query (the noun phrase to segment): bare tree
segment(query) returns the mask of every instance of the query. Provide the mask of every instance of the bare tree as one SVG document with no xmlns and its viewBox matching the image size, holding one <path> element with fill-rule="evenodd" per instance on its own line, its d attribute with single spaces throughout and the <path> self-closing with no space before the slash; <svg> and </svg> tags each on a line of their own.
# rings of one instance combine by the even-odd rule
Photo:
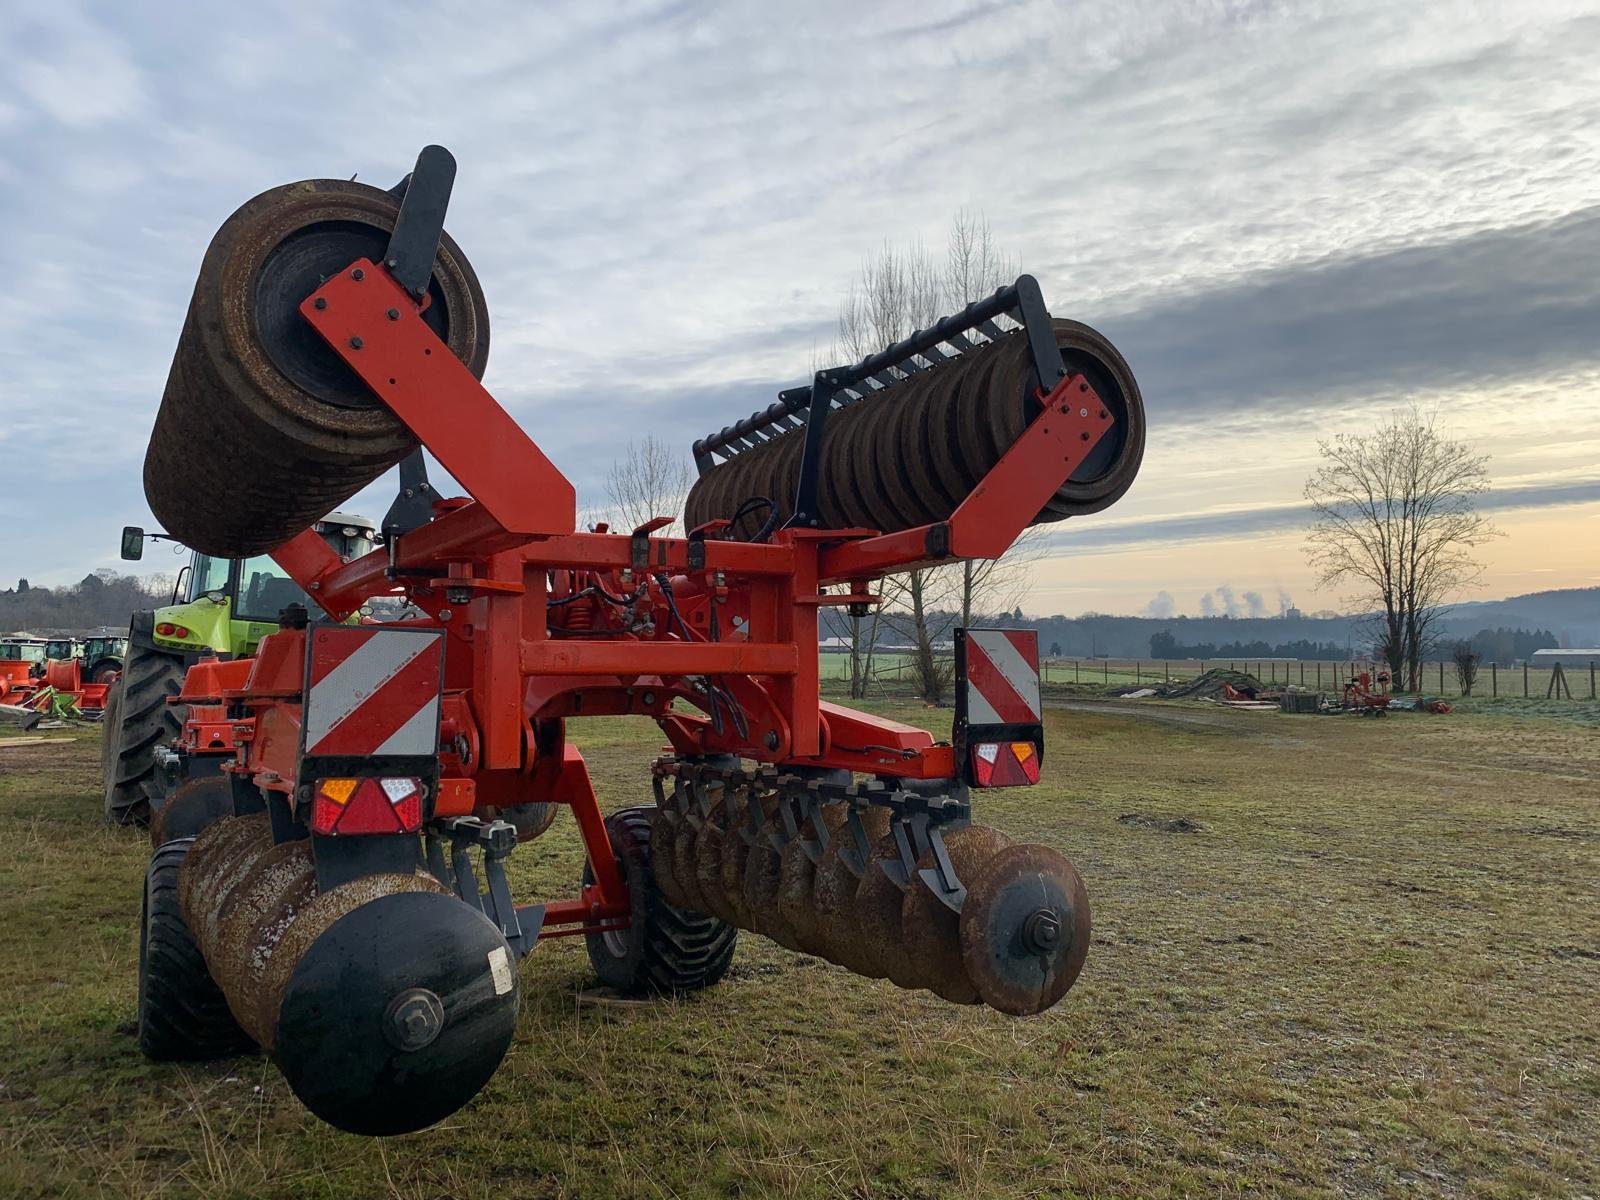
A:
<svg viewBox="0 0 1600 1200">
<path fill-rule="evenodd" d="M 615 509 L 619 526 L 627 530 L 635 529 L 657 516 L 680 516 L 694 476 L 681 451 L 661 439 L 648 435 L 629 442 L 626 454 L 622 459 L 614 461 L 607 477 L 607 495 Z"/>
<path fill-rule="evenodd" d="M 1498 533 L 1476 509 L 1477 499 L 1488 490 L 1487 456 L 1475 454 L 1468 444 L 1443 436 L 1431 415 L 1411 408 L 1397 414 L 1370 434 L 1343 434 L 1318 444 L 1323 462 L 1304 487 L 1315 516 L 1307 535 L 1306 553 L 1322 585 L 1354 589 L 1349 599 L 1372 609 L 1381 625 L 1380 639 L 1397 684 L 1403 677 L 1408 691 L 1420 688 L 1422 658 L 1431 646 L 1443 602 L 1481 579 L 1482 567 L 1471 551 Z"/>
<path fill-rule="evenodd" d="M 906 337 L 944 315 L 1013 281 L 1018 272 L 1015 260 L 999 250 L 989 224 L 981 213 L 963 208 L 953 219 L 942 264 L 918 242 L 901 248 L 887 242 L 865 261 L 842 301 L 838 325 L 837 360 L 853 362 Z M 878 587 L 884 601 L 870 618 L 851 618 L 851 695 L 861 697 L 869 684 L 880 635 L 903 638 L 911 645 L 913 673 L 919 694 L 930 702 L 943 702 L 949 692 L 953 670 L 944 649 L 957 622 L 968 624 L 983 611 L 1009 611 L 1028 589 L 1030 561 L 1037 556 L 1038 542 L 1022 540 L 1003 558 L 914 571 L 884 579 Z"/>
<path fill-rule="evenodd" d="M 1470 641 L 1455 642 L 1452 652 L 1458 682 L 1463 696 L 1470 696 L 1477 677 L 1480 656 Z"/>
</svg>

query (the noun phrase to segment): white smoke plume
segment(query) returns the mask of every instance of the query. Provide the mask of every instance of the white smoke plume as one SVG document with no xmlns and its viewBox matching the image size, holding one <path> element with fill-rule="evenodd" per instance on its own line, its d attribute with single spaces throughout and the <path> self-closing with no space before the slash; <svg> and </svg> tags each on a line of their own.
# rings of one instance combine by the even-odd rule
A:
<svg viewBox="0 0 1600 1200">
<path fill-rule="evenodd" d="M 1176 607 L 1174 598 L 1170 592 L 1162 589 L 1145 607 L 1146 614 L 1155 618 L 1169 618 L 1175 615 Z"/>
</svg>

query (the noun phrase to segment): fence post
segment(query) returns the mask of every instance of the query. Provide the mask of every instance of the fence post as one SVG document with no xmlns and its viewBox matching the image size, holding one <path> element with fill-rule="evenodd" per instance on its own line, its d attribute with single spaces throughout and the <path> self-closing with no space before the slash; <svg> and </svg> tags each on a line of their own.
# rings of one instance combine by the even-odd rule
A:
<svg viewBox="0 0 1600 1200">
<path fill-rule="evenodd" d="M 1529 698 L 1529 667 L 1527 661 L 1524 659 L 1523 668 L 1524 698 Z"/>
<path fill-rule="evenodd" d="M 1591 658 L 1590 667 L 1590 700 L 1596 699 L 1596 662 Z"/>
<path fill-rule="evenodd" d="M 1318 690 L 1320 691 L 1322 684 L 1322 671 L 1320 659 L 1316 665 L 1316 685 Z"/>
<path fill-rule="evenodd" d="M 1105 685 L 1109 685 L 1109 658 L 1104 660 L 1103 661 L 1103 677 Z"/>
<path fill-rule="evenodd" d="M 1074 668 L 1074 682 L 1076 685 L 1079 681 L 1079 661 L 1075 659 L 1073 664 Z"/>
<path fill-rule="evenodd" d="M 1497 698 L 1498 693 L 1497 684 L 1497 664 L 1491 660 L 1491 693 L 1493 698 Z"/>
<path fill-rule="evenodd" d="M 1170 682 L 1170 662 L 1164 662 L 1164 682 Z M 1591 682 L 1593 682 L 1593 664 L 1591 664 Z"/>
<path fill-rule="evenodd" d="M 1134 660 L 1134 669 L 1136 688 L 1140 682 L 1140 669 L 1138 660 Z"/>
</svg>

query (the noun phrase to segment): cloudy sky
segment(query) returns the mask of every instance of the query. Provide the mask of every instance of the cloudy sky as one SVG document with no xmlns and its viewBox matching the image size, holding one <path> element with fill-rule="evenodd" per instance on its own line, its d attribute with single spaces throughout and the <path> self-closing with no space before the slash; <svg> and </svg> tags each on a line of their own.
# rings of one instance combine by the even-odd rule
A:
<svg viewBox="0 0 1600 1200">
<path fill-rule="evenodd" d="M 281 181 L 352 174 L 387 187 L 430 140 L 450 146 L 461 163 L 449 226 L 481 275 L 495 323 L 487 384 L 594 503 L 621 438 L 652 431 L 680 445 L 768 403 L 831 338 L 840 295 L 864 258 L 887 239 L 939 246 L 957 208 L 982 209 L 1002 244 L 1040 279 L 1053 312 L 1097 325 L 1123 349 L 1143 386 L 1151 428 L 1141 479 L 1115 509 L 1055 528 L 1025 608 L 1035 612 L 1198 610 L 1220 586 L 1321 609 L 1299 550 L 1299 494 L 1321 437 L 1365 427 L 1396 405 L 1419 401 L 1493 456 L 1491 509 L 1506 536 L 1489 547 L 1486 596 L 1600 583 L 1600 15 L 1595 4 L 950 3 L 658 4 L 40 4 L 0 0 L 0 531 L 0 582 L 66 583 L 115 560 L 118 527 L 149 522 L 139 465 L 196 269 L 210 234 L 242 200 Z M 376 516 L 388 484 L 359 499 Z"/>
</svg>

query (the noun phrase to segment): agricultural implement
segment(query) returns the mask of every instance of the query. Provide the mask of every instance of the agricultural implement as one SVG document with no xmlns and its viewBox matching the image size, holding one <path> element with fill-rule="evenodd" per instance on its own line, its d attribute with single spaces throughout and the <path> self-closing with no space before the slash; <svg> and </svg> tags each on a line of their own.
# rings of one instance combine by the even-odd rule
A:
<svg viewBox="0 0 1600 1200">
<path fill-rule="evenodd" d="M 973 820 L 973 790 L 1036 782 L 1043 754 L 1035 643 L 1017 631 L 963 630 L 957 640 L 960 696 L 951 739 L 820 700 L 817 633 L 822 606 L 871 607 L 884 574 L 1004 552 L 1027 525 L 1101 509 L 1127 490 L 1143 450 L 1143 403 L 1122 357 L 1088 327 L 1051 318 L 1030 276 L 852 366 L 819 372 L 809 386 L 694 445 L 700 476 L 687 505 L 687 537 L 662 536 L 666 515 L 626 532 L 578 531 L 574 488 L 479 383 L 488 349 L 487 309 L 469 263 L 442 227 L 455 162 L 433 146 L 394 191 L 324 179 L 274 189 L 247 203 L 222 226 L 207 252 L 146 457 L 146 495 L 165 527 L 205 555 L 271 554 L 322 611 L 290 604 L 252 658 L 202 660 L 187 671 L 181 771 L 214 754 L 224 801 L 156 848 L 146 881 L 140 1040 L 157 1057 L 267 1050 L 309 1109 L 342 1129 L 378 1135 L 424 1128 L 476 1094 L 506 1053 L 518 1010 L 517 961 L 542 938 L 582 935 L 601 982 L 624 991 L 691 992 L 723 977 L 740 928 L 899 985 L 1024 1016 L 1055 1005 L 1077 978 L 1090 942 L 1087 896 L 1076 869 L 1053 848 L 1020 844 Z M 566 722 L 618 713 L 653 717 L 669 746 L 651 772 L 655 802 L 604 815 Z M 588 860 L 575 897 L 525 904 L 512 899 L 505 866 L 520 837 L 510 814 L 533 802 L 570 808 Z M 383 547 L 346 563 L 307 525 L 398 462 L 401 492 L 382 523 Z M 368 596 L 402 593 L 422 615 L 415 620 L 344 624 Z M 429 450 L 469 494 L 443 500 L 429 490 L 419 446 Z"/>
</svg>

